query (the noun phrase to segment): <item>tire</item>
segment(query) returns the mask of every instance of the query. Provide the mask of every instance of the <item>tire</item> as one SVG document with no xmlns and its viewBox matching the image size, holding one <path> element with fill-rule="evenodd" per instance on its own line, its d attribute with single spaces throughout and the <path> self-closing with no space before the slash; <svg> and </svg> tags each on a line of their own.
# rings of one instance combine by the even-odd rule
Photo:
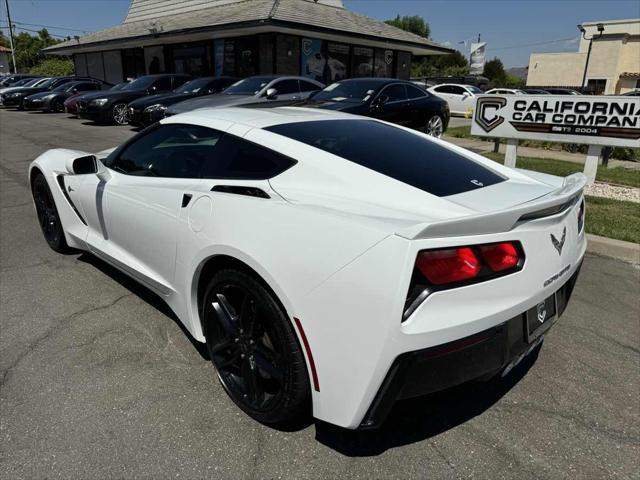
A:
<svg viewBox="0 0 640 480">
<path fill-rule="evenodd" d="M 256 420 L 265 424 L 289 424 L 299 420 L 308 413 L 310 386 L 303 354 L 290 321 L 272 292 L 250 273 L 237 269 L 224 269 L 216 273 L 208 283 L 200 310 L 203 314 L 206 341 L 211 360 L 215 367 L 221 384 L 230 397 L 243 411 Z"/>
<path fill-rule="evenodd" d="M 53 99 L 51 102 L 50 107 L 50 112 L 55 113 L 63 112 L 64 111 L 64 107 L 61 102 L 57 99 Z"/>
<path fill-rule="evenodd" d="M 127 125 L 128 121 L 127 104 L 123 103 L 116 103 L 112 108 L 111 113 L 112 119 L 115 124 L 120 125 Z"/>
<path fill-rule="evenodd" d="M 425 126 L 425 133 L 436 138 L 440 138 L 444 131 L 444 123 L 442 118 L 439 114 L 435 114 L 427 119 Z"/>
<path fill-rule="evenodd" d="M 32 193 L 36 209 L 38 220 L 44 237 L 48 245 L 55 251 L 59 253 L 68 253 L 70 250 L 66 242 L 62 225 L 51 191 L 45 177 L 38 173 L 32 184 Z"/>
</svg>

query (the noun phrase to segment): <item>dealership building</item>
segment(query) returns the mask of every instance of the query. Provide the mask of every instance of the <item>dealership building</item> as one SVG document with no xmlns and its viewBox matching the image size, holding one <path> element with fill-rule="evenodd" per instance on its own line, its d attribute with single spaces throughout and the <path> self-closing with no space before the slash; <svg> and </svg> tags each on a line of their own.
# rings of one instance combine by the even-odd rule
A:
<svg viewBox="0 0 640 480">
<path fill-rule="evenodd" d="M 75 38 L 45 49 L 45 53 L 72 56 L 77 75 L 88 75 L 114 83 L 147 74 L 160 73 L 185 73 L 197 76 L 217 76 L 226 75 L 242 77 L 260 74 L 304 75 L 327 83 L 337 79 L 367 76 L 409 78 L 412 56 L 450 54 L 452 50 L 422 37 L 350 11 L 338 0 L 132 0 L 128 13 L 122 24 L 106 30 Z"/>
<path fill-rule="evenodd" d="M 640 87 L 640 19 L 586 22 L 580 26 L 585 31 L 580 40 L 578 52 L 531 54 L 529 63 L 527 79 L 527 87 L 565 87 L 577 89 L 584 87 L 588 92 L 598 94 L 621 94 Z"/>
</svg>

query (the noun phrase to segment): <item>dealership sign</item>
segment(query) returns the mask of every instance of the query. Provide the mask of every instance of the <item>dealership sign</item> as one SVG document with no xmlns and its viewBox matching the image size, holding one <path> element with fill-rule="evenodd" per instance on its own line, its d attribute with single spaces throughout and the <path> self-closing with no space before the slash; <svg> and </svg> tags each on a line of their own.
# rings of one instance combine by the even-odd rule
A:
<svg viewBox="0 0 640 480">
<path fill-rule="evenodd" d="M 540 95 L 484 95 L 478 97 L 475 108 L 471 131 L 473 135 L 513 139 L 526 139 L 572 143 L 640 148 L 640 98 L 631 96 L 582 96 L 572 95 L 562 96 Z"/>
</svg>

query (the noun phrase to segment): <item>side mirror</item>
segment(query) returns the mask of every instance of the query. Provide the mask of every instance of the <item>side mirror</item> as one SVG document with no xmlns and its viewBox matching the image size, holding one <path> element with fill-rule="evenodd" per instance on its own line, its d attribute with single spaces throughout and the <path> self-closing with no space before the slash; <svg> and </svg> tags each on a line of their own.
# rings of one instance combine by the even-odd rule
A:
<svg viewBox="0 0 640 480">
<path fill-rule="evenodd" d="M 97 158 L 93 155 L 88 155 L 86 156 L 78 157 L 67 160 L 66 165 L 66 169 L 68 173 L 74 175 L 78 175 L 95 174 L 99 172 L 99 167 Z"/>
<path fill-rule="evenodd" d="M 462 95 L 463 98 L 466 98 L 471 96 L 471 94 L 470 93 L 465 91 Z"/>
<path fill-rule="evenodd" d="M 381 108 L 384 104 L 388 102 L 390 96 L 386 95 L 381 95 L 375 99 L 372 105 L 373 107 L 377 108 Z"/>
<path fill-rule="evenodd" d="M 266 98 L 270 100 L 277 98 L 278 93 L 276 89 L 274 88 L 268 88 L 266 92 Z"/>
</svg>

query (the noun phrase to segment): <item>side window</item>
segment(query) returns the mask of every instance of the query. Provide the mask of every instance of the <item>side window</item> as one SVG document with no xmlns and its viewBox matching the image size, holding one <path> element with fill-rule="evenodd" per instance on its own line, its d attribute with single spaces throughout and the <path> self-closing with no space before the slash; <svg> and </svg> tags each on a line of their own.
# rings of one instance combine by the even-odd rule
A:
<svg viewBox="0 0 640 480">
<path fill-rule="evenodd" d="M 300 92 L 298 84 L 298 80 L 283 80 L 275 83 L 273 86 L 277 91 L 279 95 L 296 94 Z"/>
<path fill-rule="evenodd" d="M 306 92 L 318 90 L 322 90 L 320 89 L 322 88 L 310 82 L 305 81 L 300 79 L 299 84 L 300 82 L 300 88 L 301 92 Z"/>
<path fill-rule="evenodd" d="M 444 86 L 440 86 L 435 88 L 434 90 L 439 93 L 452 93 L 451 89 L 449 86 L 445 85 Z"/>
<path fill-rule="evenodd" d="M 451 93 L 457 95 L 462 95 L 468 92 L 462 87 L 458 86 L 450 86 L 451 90 Z"/>
<path fill-rule="evenodd" d="M 97 90 L 98 88 L 98 84 L 94 83 L 83 83 L 76 86 L 77 91 L 90 91 Z"/>
<path fill-rule="evenodd" d="M 209 158 L 202 173 L 202 178 L 217 179 L 231 179 L 262 180 L 271 178 L 283 172 L 295 164 L 296 162 L 290 158 L 263 147 L 230 134 L 225 134 L 220 141 L 215 155 Z"/>
<path fill-rule="evenodd" d="M 411 85 L 406 85 L 409 100 L 410 99 L 414 99 L 426 97 L 428 95 L 426 91 L 424 91 L 417 87 L 415 87 Z"/>
<path fill-rule="evenodd" d="M 215 157 L 216 146 L 222 135 L 219 131 L 199 126 L 176 124 L 166 124 L 154 129 L 138 138 L 124 148 L 113 161 L 107 161 L 106 165 L 116 171 L 130 175 L 175 178 L 200 178 L 202 169 L 205 164 Z"/>
<path fill-rule="evenodd" d="M 187 77 L 173 77 L 173 84 L 172 89 L 173 89 L 177 88 L 185 83 L 189 80 L 191 80 Z"/>
<path fill-rule="evenodd" d="M 166 91 L 171 90 L 171 77 L 162 77 L 154 82 L 151 88 L 156 91 Z"/>
<path fill-rule="evenodd" d="M 407 100 L 407 96 L 404 84 L 394 84 L 384 88 L 380 94 L 380 96 L 387 96 L 388 98 L 387 102 L 405 101 Z"/>
</svg>

